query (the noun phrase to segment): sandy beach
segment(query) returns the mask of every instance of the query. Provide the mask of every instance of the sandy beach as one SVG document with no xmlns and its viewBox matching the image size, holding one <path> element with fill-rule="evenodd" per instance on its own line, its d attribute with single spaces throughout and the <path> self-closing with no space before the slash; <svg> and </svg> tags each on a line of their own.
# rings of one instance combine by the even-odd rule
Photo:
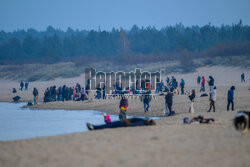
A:
<svg viewBox="0 0 250 167">
<path fill-rule="evenodd" d="M 91 131 L 79 133 L 21 140 L 0 142 L 0 166 L 18 166 L 22 167 L 45 166 L 98 166 L 102 167 L 131 166 L 205 166 L 249 166 L 250 162 L 250 138 L 249 134 L 242 135 L 234 129 L 232 121 L 238 110 L 246 110 L 250 111 L 250 95 L 248 78 L 249 80 L 250 70 L 233 67 L 225 67 L 217 66 L 215 67 L 204 67 L 197 70 L 197 72 L 188 74 L 169 74 L 168 76 L 175 75 L 178 81 L 182 77 L 186 82 L 186 90 L 195 89 L 197 93 L 194 106 L 195 114 L 188 113 L 188 100 L 187 95 L 180 95 L 174 96 L 174 104 L 173 108 L 176 113 L 174 117 L 163 117 L 164 101 L 164 96 L 158 96 L 151 101 L 149 112 L 144 113 L 143 108 L 143 104 L 139 99 L 133 100 L 129 100 L 129 105 L 127 114 L 137 116 L 155 116 L 160 118 L 156 120 L 157 124 L 156 126 L 109 129 L 98 131 Z M 91 96 L 89 101 L 81 102 L 75 102 L 71 101 L 61 102 L 43 103 L 30 107 L 36 109 L 54 109 L 79 110 L 95 110 L 115 114 L 119 114 L 119 100 L 110 99 L 108 100 L 96 100 Z M 30 83 L 30 87 L 29 91 L 18 91 L 18 95 L 22 97 L 22 101 L 32 101 L 32 93 L 33 87 L 39 88 L 39 101 L 42 101 L 44 91 L 48 86 L 65 84 L 69 86 L 74 85 L 78 82 L 84 84 L 84 76 L 79 77 L 68 79 L 57 79 L 53 81 L 39 81 Z M 209 105 L 209 97 L 200 97 L 199 86 L 195 84 L 197 75 L 204 75 L 207 79 L 209 75 L 214 76 L 217 89 L 216 112 L 208 113 Z M 0 101 L 11 101 L 13 95 L 11 91 L 13 87 L 18 88 L 19 83 L 14 81 L 8 81 L 0 80 Z M 211 124 L 187 125 L 183 125 L 183 117 L 191 118 L 200 115 L 209 118 L 214 118 L 215 122 Z M 231 85 L 236 85 L 235 96 L 235 111 L 226 111 L 227 97 L 227 92 Z M 246 77 L 247 83 L 240 83 L 240 74 L 244 71 Z M 82 126 L 86 126 L 83 122 Z"/>
</svg>

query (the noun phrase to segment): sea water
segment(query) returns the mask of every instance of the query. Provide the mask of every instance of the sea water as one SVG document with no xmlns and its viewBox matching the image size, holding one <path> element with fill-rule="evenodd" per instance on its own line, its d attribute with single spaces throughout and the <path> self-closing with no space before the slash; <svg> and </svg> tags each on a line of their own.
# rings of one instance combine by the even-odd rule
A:
<svg viewBox="0 0 250 167">
<path fill-rule="evenodd" d="M 53 135 L 87 131 L 86 123 L 88 122 L 94 124 L 103 124 L 104 122 L 103 114 L 101 112 L 88 110 L 39 110 L 36 109 L 20 108 L 28 103 L 8 103 L 0 102 L 0 141 L 7 140 L 12 140 L 30 138 L 38 137 L 43 136 L 49 136 Z M 118 120 L 118 116 L 114 115 L 110 115 L 111 120 Z"/>
<path fill-rule="evenodd" d="M 88 122 L 92 124 L 104 124 L 104 120 L 102 112 L 95 111 L 89 110 L 52 110 L 36 109 L 20 108 L 28 103 L 10 103 L 0 102 L 0 141 L 22 139 L 39 137 L 44 136 L 50 136 L 54 135 L 71 133 L 76 132 L 82 132 L 87 131 L 86 123 Z M 119 119 L 117 115 L 110 115 L 111 120 L 115 121 Z M 128 116 L 129 119 L 133 116 Z"/>
</svg>

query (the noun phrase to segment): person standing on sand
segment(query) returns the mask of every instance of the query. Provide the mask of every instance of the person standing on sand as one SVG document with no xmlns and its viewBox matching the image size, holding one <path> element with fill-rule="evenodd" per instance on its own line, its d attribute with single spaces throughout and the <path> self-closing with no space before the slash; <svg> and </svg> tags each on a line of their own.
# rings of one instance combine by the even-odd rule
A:
<svg viewBox="0 0 250 167">
<path fill-rule="evenodd" d="M 200 85 L 201 79 L 201 77 L 199 75 L 197 78 L 197 84 Z"/>
<path fill-rule="evenodd" d="M 141 98 L 141 102 L 142 100 L 144 104 L 144 109 L 145 113 L 149 110 L 150 104 L 149 104 L 151 100 L 151 97 L 150 92 L 151 91 L 147 90 L 142 94 Z"/>
<path fill-rule="evenodd" d="M 232 105 L 232 109 L 231 107 L 232 111 L 234 111 L 234 100 L 233 102 L 234 98 L 234 94 L 235 86 L 233 86 L 228 90 L 227 99 L 228 100 L 227 107 L 227 111 L 229 111 L 230 104 Z"/>
<path fill-rule="evenodd" d="M 29 90 L 28 89 L 28 87 L 29 83 L 27 82 L 25 82 L 25 91 Z"/>
<path fill-rule="evenodd" d="M 241 75 L 241 83 L 244 82 L 245 82 L 245 74 L 243 72 Z"/>
<path fill-rule="evenodd" d="M 22 92 L 24 85 L 23 81 L 22 80 L 20 83 L 20 89 Z"/>
<path fill-rule="evenodd" d="M 209 76 L 209 82 L 208 80 L 209 89 L 210 93 L 213 89 L 214 87 L 214 78 L 211 76 Z"/>
<path fill-rule="evenodd" d="M 119 119 L 122 120 L 126 119 L 126 114 L 127 108 L 129 104 L 127 99 L 126 99 L 124 95 L 122 95 L 121 98 L 119 107 L 120 109 Z"/>
<path fill-rule="evenodd" d="M 205 78 L 206 77 L 202 76 L 201 86 L 200 93 L 201 91 L 205 92 Z"/>
<path fill-rule="evenodd" d="M 171 93 L 168 89 L 167 91 L 167 95 L 165 97 L 165 105 L 166 111 L 169 111 L 165 113 L 167 114 L 164 115 L 168 116 L 171 116 L 173 114 L 172 111 L 173 97 L 173 93 Z"/>
<path fill-rule="evenodd" d="M 33 91 L 34 101 L 34 105 L 37 104 L 38 98 L 38 91 L 35 87 Z"/>
<path fill-rule="evenodd" d="M 180 85 L 181 89 L 181 93 L 183 96 L 184 92 L 185 83 L 184 79 L 181 79 Z"/>
<path fill-rule="evenodd" d="M 215 108 L 216 94 L 216 86 L 214 86 L 212 90 L 210 92 L 210 107 L 208 111 L 209 113 L 211 110 L 213 106 L 213 112 L 215 112 Z"/>
<path fill-rule="evenodd" d="M 191 95 L 188 96 L 190 101 L 189 113 L 194 113 L 194 108 L 193 107 L 195 96 L 195 91 L 194 88 L 191 92 Z"/>
</svg>

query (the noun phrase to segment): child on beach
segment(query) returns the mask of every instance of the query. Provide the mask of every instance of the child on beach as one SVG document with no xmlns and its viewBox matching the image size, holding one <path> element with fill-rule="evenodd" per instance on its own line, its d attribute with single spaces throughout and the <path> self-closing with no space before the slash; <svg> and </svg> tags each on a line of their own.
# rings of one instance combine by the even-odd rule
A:
<svg viewBox="0 0 250 167">
<path fill-rule="evenodd" d="M 111 123 L 112 122 L 110 116 L 105 113 L 103 114 L 104 118 L 104 122 L 107 124 Z"/>
</svg>

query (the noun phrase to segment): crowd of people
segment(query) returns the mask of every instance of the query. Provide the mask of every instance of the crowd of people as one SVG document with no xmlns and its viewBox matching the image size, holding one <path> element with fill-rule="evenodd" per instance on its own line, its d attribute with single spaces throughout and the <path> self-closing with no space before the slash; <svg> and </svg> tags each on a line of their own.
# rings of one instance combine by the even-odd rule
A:
<svg viewBox="0 0 250 167">
<path fill-rule="evenodd" d="M 55 86 L 51 86 L 51 87 L 46 89 L 44 93 L 44 102 L 62 101 L 70 101 L 68 100 L 77 101 L 83 101 L 88 99 L 88 91 L 85 91 L 84 87 L 81 87 L 81 86 L 78 82 L 75 87 L 67 87 L 66 85 L 60 86 L 58 88 Z"/>
<path fill-rule="evenodd" d="M 195 90 L 193 88 L 190 92 L 185 90 L 185 80 L 181 77 L 179 85 L 176 78 L 172 75 L 171 80 L 168 76 L 165 83 L 157 77 L 155 95 L 164 96 L 165 102 L 165 108 L 164 112 L 166 116 L 171 116 L 175 114 L 172 108 L 174 103 L 174 96 L 179 95 L 187 95 L 187 98 L 190 104 L 188 109 L 189 113 L 194 113 L 194 105 L 196 94 Z M 151 99 L 152 101 L 151 83 L 149 79 L 141 79 L 140 83 L 138 80 L 128 88 L 123 87 L 122 83 L 117 82 L 113 85 L 114 89 L 112 92 L 112 95 L 119 95 L 121 98 L 119 106 L 120 111 L 119 116 L 119 120 L 126 120 L 126 114 L 129 103 L 128 99 L 123 95 L 128 94 L 139 94 L 143 104 L 144 112 L 149 112 Z M 90 82 L 88 79 L 86 86 L 82 86 L 78 83 L 74 86 L 69 87 L 65 85 L 57 87 L 55 86 L 48 87 L 45 91 L 43 100 L 44 102 L 65 101 L 83 101 L 89 99 L 90 91 Z M 215 85 L 215 81 L 213 77 L 209 76 L 207 81 L 208 87 L 208 95 L 205 91 L 206 81 L 204 76 L 197 76 L 197 82 L 200 86 L 201 97 L 206 96 L 209 96 L 209 107 L 208 112 L 216 112 L 216 92 L 217 88 Z M 106 99 L 106 86 L 104 81 L 101 85 L 97 84 L 94 96 L 97 99 Z M 234 96 L 235 86 L 231 86 L 227 93 L 227 104 L 226 108 L 228 112 L 231 105 L 231 110 L 234 110 Z M 20 89 L 22 92 L 23 88 L 27 91 L 29 83 L 21 81 L 20 84 Z M 35 87 L 33 91 L 34 100 L 34 104 L 37 104 L 38 98 L 38 91 Z M 241 75 L 241 82 L 245 82 L 245 75 L 243 72 Z M 13 88 L 13 93 L 17 92 L 15 88 Z"/>
</svg>

